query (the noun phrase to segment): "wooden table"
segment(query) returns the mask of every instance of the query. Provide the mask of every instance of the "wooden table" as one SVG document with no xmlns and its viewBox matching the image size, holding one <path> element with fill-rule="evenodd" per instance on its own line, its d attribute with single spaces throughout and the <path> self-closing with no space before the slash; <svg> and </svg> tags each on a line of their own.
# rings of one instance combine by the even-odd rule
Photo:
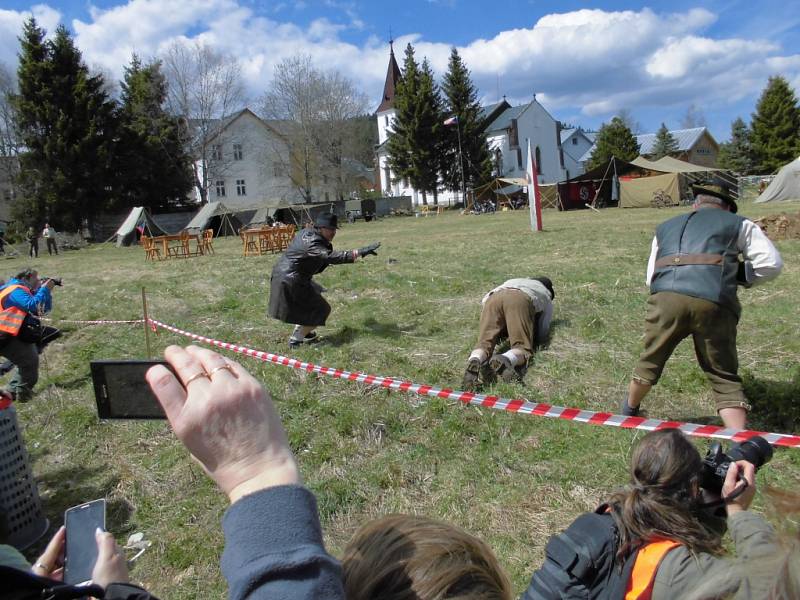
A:
<svg viewBox="0 0 800 600">
<path fill-rule="evenodd" d="M 186 258 L 203 254 L 202 239 L 202 234 L 195 234 L 183 233 L 181 234 L 173 234 L 158 236 L 152 238 L 154 244 L 161 246 L 163 258 L 168 258 L 172 257 L 179 258 Z M 192 252 L 190 246 L 191 239 L 196 242 L 196 250 Z"/>
<path fill-rule="evenodd" d="M 275 227 L 269 226 L 241 230 L 240 234 L 243 244 L 243 256 L 264 255 L 262 254 L 280 252 L 287 248 L 296 230 L 293 225 Z"/>
</svg>

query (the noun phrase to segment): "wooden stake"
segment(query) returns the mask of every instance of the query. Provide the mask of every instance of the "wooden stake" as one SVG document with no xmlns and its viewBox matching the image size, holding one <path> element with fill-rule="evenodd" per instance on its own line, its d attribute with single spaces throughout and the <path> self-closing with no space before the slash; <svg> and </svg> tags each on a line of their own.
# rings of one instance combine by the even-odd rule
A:
<svg viewBox="0 0 800 600">
<path fill-rule="evenodd" d="M 152 356 L 150 340 L 149 322 L 147 306 L 146 292 L 144 287 L 142 287 L 142 300 L 143 308 L 144 328 L 146 348 L 146 358 L 151 360 Z"/>
</svg>

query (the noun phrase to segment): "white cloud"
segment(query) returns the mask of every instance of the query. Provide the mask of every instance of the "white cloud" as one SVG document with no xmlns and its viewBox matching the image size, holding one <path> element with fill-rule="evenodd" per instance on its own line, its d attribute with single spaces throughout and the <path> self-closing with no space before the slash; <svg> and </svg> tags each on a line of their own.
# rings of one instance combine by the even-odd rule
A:
<svg viewBox="0 0 800 600">
<path fill-rule="evenodd" d="M 23 25 L 31 16 L 35 17 L 39 26 L 47 31 L 48 35 L 52 34 L 61 20 L 61 14 L 56 10 L 46 5 L 35 5 L 28 11 L 16 11 L 0 9 L 0 63 L 4 63 L 12 70 L 16 69 L 17 56 L 19 49 L 18 39 L 22 33 Z"/>
<path fill-rule="evenodd" d="M 797 87 L 800 82 L 800 55 L 785 54 L 776 43 L 744 38 L 715 39 L 706 32 L 718 17 L 704 8 L 675 13 L 659 13 L 646 8 L 636 11 L 607 11 L 594 8 L 544 16 L 530 26 L 503 31 L 490 38 L 479 38 L 458 48 L 487 102 L 496 100 L 496 87 L 513 102 L 527 102 L 535 91 L 550 111 L 605 117 L 621 108 L 667 108 L 694 103 L 707 111 L 759 94 L 770 74 L 782 74 Z M 146 58 L 156 55 L 176 39 L 201 40 L 241 59 L 250 98 L 258 98 L 268 85 L 275 63 L 298 53 L 307 53 L 321 67 L 338 69 L 355 81 L 377 104 L 386 71 L 388 52 L 385 42 L 372 35 L 359 44 L 345 40 L 363 24 L 356 11 L 357 4 L 346 0 L 326 0 L 326 8 L 340 11 L 343 19 L 320 18 L 303 27 L 291 21 L 296 11 L 309 9 L 294 3 L 274 4 L 269 18 L 255 14 L 243 0 L 172 0 L 167 5 L 159 0 L 131 0 L 107 10 L 92 8 L 88 19 L 70 23 L 87 64 L 98 65 L 120 77 L 133 51 Z M 413 43 L 418 60 L 427 56 L 437 74 L 445 71 L 451 45 L 428 41 L 413 31 L 396 39 L 396 56 L 401 65 L 406 44 Z M 17 51 L 16 38 L 28 13 L 0 10 L 0 59 L 13 65 Z M 52 31 L 60 15 L 54 9 L 41 5 L 32 9 L 45 27 Z"/>
</svg>

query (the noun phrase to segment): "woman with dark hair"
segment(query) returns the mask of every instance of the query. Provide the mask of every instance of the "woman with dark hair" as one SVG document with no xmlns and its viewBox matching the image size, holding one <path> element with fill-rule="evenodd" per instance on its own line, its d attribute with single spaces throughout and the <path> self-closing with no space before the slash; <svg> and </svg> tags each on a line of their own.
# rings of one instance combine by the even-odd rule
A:
<svg viewBox="0 0 800 600">
<path fill-rule="evenodd" d="M 623 597 L 627 600 L 685 598 L 710 578 L 725 573 L 730 597 L 751 597 L 741 572 L 730 559 L 723 557 L 721 533 L 710 526 L 710 517 L 705 514 L 706 494 L 701 490 L 702 460 L 694 445 L 677 429 L 664 429 L 649 433 L 636 445 L 631 462 L 631 477 L 629 485 L 613 494 L 608 503 L 600 507 L 596 514 L 580 516 L 566 532 L 550 540 L 546 552 L 546 562 L 533 576 L 523 600 L 582 597 L 615 597 Z M 727 525 L 739 557 L 749 558 L 775 552 L 775 536 L 771 526 L 760 516 L 747 510 L 755 494 L 755 467 L 747 461 L 737 461 L 730 464 L 722 489 L 722 497 L 727 515 Z M 592 556 L 591 567 L 601 564 L 603 568 L 575 569 L 570 557 Z M 592 595 L 572 596 L 575 589 L 588 590 Z M 576 526 L 591 522 L 592 526 Z"/>
<path fill-rule="evenodd" d="M 510 600 L 511 587 L 508 579 L 488 545 L 465 531 L 450 524 L 423 517 L 408 515 L 390 515 L 370 522 L 360 528 L 346 547 L 342 559 L 345 593 L 347 600 Z"/>
</svg>

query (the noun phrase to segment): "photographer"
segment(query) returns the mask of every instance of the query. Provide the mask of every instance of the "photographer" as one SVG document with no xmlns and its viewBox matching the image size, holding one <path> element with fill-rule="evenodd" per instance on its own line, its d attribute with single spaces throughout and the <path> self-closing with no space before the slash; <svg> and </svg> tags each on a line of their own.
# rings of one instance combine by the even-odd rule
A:
<svg viewBox="0 0 800 600">
<path fill-rule="evenodd" d="M 723 558 L 721 533 L 713 529 L 701 485 L 709 485 L 704 477 L 704 462 L 691 442 L 678 429 L 664 429 L 647 434 L 635 448 L 631 463 L 631 481 L 627 487 L 617 492 L 593 514 L 582 515 L 564 533 L 553 537 L 546 547 L 546 563 L 535 572 L 523 600 L 582 597 L 650 598 L 654 600 L 686 597 L 709 578 L 725 576 L 726 585 L 725 598 L 750 589 L 750 583 L 730 559 Z M 727 525 L 739 557 L 748 560 L 755 556 L 769 554 L 775 550 L 775 535 L 769 524 L 760 516 L 747 510 L 755 494 L 755 466 L 742 460 L 730 463 L 720 491 L 727 515 Z M 591 596 L 578 595 L 582 590 Z"/>
<path fill-rule="evenodd" d="M 59 281 L 54 279 L 48 279 L 41 283 L 37 271 L 29 268 L 19 273 L 0 289 L 0 354 L 17 366 L 17 371 L 9 384 L 9 390 L 3 394 L 10 394 L 13 401 L 26 402 L 31 399 L 33 388 L 38 380 L 39 356 L 36 345 L 41 339 L 41 325 L 32 321 L 36 316 L 45 314 L 51 310 L 52 304 L 51 290 Z M 33 329 L 39 328 L 39 334 L 28 337 L 29 325 Z"/>
</svg>

